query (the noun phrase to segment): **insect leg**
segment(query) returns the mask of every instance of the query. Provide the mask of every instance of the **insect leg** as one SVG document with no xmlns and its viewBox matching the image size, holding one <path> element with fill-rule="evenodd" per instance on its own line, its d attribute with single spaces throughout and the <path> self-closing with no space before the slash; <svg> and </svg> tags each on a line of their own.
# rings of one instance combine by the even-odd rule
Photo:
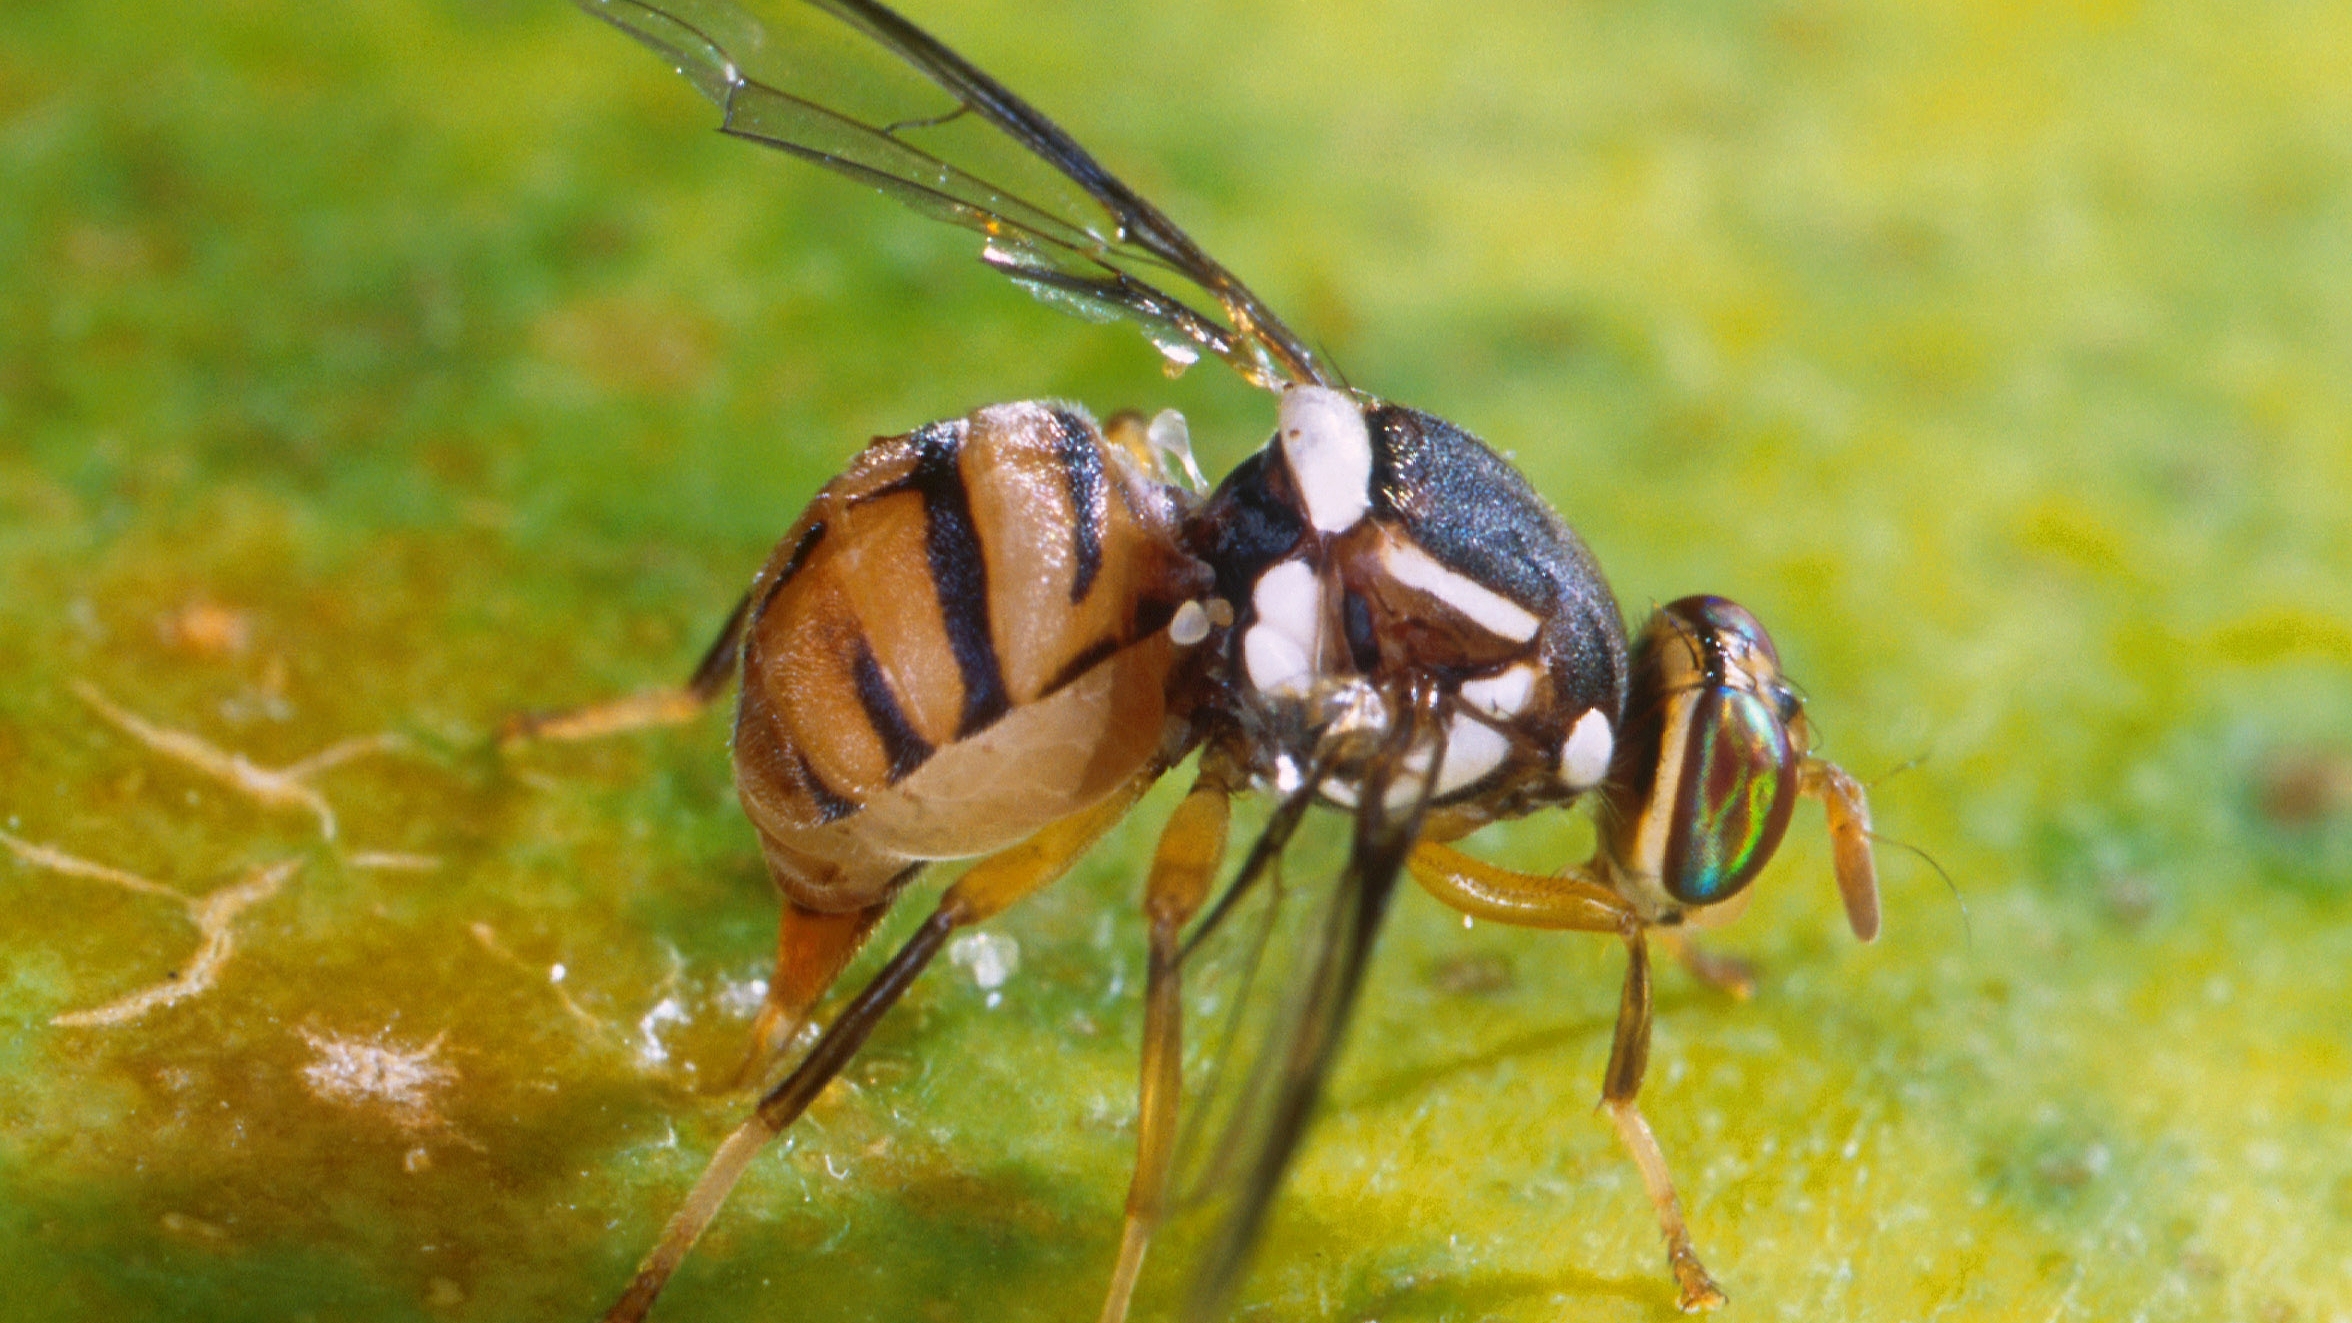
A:
<svg viewBox="0 0 2352 1323">
<path fill-rule="evenodd" d="M 1629 962 L 1603 1093 L 1603 1104 L 1641 1174 L 1667 1244 L 1670 1264 L 1679 1285 L 1678 1306 L 1686 1312 L 1714 1309 L 1728 1299 L 1707 1273 L 1694 1249 L 1667 1163 L 1635 1100 L 1647 1065 L 1651 1023 L 1649 964 L 1643 930 L 1637 926 L 1625 932 Z"/>
<path fill-rule="evenodd" d="M 1424 842 L 1416 848 L 1408 864 L 1417 881 L 1445 904 L 1472 916 L 1523 927 L 1619 933 L 1629 948 L 1629 965 L 1603 1090 L 1603 1106 L 1640 1171 L 1660 1222 L 1679 1289 L 1679 1305 L 1685 1312 L 1714 1308 L 1726 1300 L 1696 1255 L 1665 1159 L 1636 1102 L 1647 1061 L 1651 1021 L 1651 991 L 1645 929 L 1638 915 L 1615 892 L 1583 876 L 1551 877 L 1521 873 L 1486 864 L 1443 845 Z"/>
<path fill-rule="evenodd" d="M 695 718 L 712 703 L 735 675 L 741 637 L 751 600 L 748 595 L 737 603 L 724 625 L 684 685 L 641 692 L 577 708 L 553 712 L 514 714 L 503 723 L 498 739 L 502 746 L 534 740 L 579 741 L 658 726 L 680 725 Z"/>
<path fill-rule="evenodd" d="M 766 1077 L 780 1055 L 788 1049 L 817 1003 L 862 946 L 890 907 L 897 891 L 893 886 L 891 897 L 863 908 L 838 914 L 809 909 L 784 896 L 776 961 L 765 998 L 753 1024 L 747 1054 L 733 1081 L 735 1087 L 751 1086 Z"/>
<path fill-rule="evenodd" d="M 1554 877 L 1519 873 L 1479 861 L 1445 846 L 1423 842 L 1408 864 L 1417 880 L 1438 899 L 1465 914 L 1517 926 L 1560 930 L 1620 932 L 1632 916 L 1614 891 L 1578 876 Z M 1683 932 L 1658 930 L 1658 942 L 1697 978 L 1744 1001 L 1754 994 L 1756 971 L 1744 960 L 1707 951 Z"/>
<path fill-rule="evenodd" d="M 1527 874 L 1485 863 L 1442 844 L 1425 841 L 1416 846 L 1406 865 L 1418 883 L 1441 902 L 1467 915 L 1515 926 L 1541 929 L 1616 933 L 1638 929 L 1639 919 L 1616 892 L 1577 873 L 1561 877 Z"/>
<path fill-rule="evenodd" d="M 1865 943 L 1874 939 L 1879 931 L 1880 909 L 1871 835 L 1871 820 L 1866 794 L 1861 784 L 1841 768 L 1818 757 L 1807 757 L 1800 766 L 1800 794 L 1823 801 L 1832 838 L 1834 867 L 1852 932 Z"/>
<path fill-rule="evenodd" d="M 645 1317 L 664 1286 L 755 1156 L 794 1121 L 856 1054 L 878 1023 L 957 930 L 983 921 L 1060 876 L 1126 813 L 1161 770 L 1153 765 L 1097 805 L 1056 822 L 1025 841 L 978 862 L 943 894 L 936 909 L 866 986 L 855 995 L 788 1077 L 762 1097 L 751 1115 L 724 1140 L 651 1251 L 640 1264 L 628 1288 L 604 1316 L 606 1323 L 637 1323 Z"/>
<path fill-rule="evenodd" d="M 1163 828 L 1147 883 L 1145 909 L 1149 925 L 1149 960 L 1138 1110 L 1138 1157 L 1127 1200 L 1123 1236 L 1111 1282 L 1100 1317 L 1101 1323 L 1123 1323 L 1152 1236 L 1162 1217 L 1176 1138 L 1181 1079 L 1181 936 L 1186 925 L 1202 905 L 1225 853 L 1230 799 L 1240 786 L 1228 768 L 1211 752 L 1195 785 Z"/>
<path fill-rule="evenodd" d="M 1659 945 L 1691 974 L 1702 982 L 1741 1001 L 1752 1000 L 1756 990 L 1758 975 L 1754 964 L 1747 959 L 1707 949 L 1686 932 L 1660 929 L 1655 934 Z M 1750 893 L 1743 893 L 1729 904 L 1736 904 Z"/>
</svg>

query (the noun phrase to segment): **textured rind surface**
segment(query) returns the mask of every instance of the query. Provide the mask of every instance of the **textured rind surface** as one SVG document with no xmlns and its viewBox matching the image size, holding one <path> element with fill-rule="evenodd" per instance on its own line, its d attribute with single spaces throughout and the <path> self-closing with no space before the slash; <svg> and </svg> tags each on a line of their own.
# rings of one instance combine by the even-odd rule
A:
<svg viewBox="0 0 2352 1323">
<path fill-rule="evenodd" d="M 938 4 L 917 15 L 1070 124 L 1381 395 L 1460 420 L 1513 458 L 1594 548 L 1631 613 L 1695 590 L 1730 595 L 1768 623 L 1834 757 L 1871 782 L 1880 828 L 1934 852 L 1968 904 L 1890 845 L 1885 937 L 1865 950 L 1845 939 L 1812 807 L 1720 946 L 1760 962 L 1759 998 L 1735 1005 L 1664 969 L 1648 1108 L 1735 1319 L 2342 1319 L 2352 1296 L 2352 1072 L 2340 971 L 2352 966 L 2351 445 L 2352 15 L 2330 5 L 1606 7 L 1059 5 Z M 601 1308 L 737 1109 L 704 1085 L 731 1068 L 773 933 L 768 884 L 725 777 L 724 724 L 501 759 L 486 750 L 500 716 L 678 678 L 806 496 L 868 437 L 1018 397 L 1184 409 L 1213 471 L 1268 435 L 1271 402 L 1203 369 L 1169 384 L 1134 337 L 1034 307 L 972 262 L 968 240 L 710 133 L 708 108 L 648 58 L 564 6 L 248 5 L 129 23 L 118 5 L 0 6 L 0 178 L 0 394 L 0 830 L 198 893 L 290 856 L 302 871 L 235 919 L 235 948 L 206 992 L 124 1026 L 53 1027 L 185 967 L 197 938 L 169 903 L 0 860 L 0 1271 L 12 1320 L 588 1318 Z M 1164 793 L 1087 870 L 996 926 L 1023 954 L 997 1000 L 943 963 L 789 1149 L 761 1162 L 663 1304 L 672 1320 L 1085 1317 L 1116 1239 L 1141 976 L 1133 881 Z M 1665 1319 L 1671 1292 L 1636 1178 L 1592 1113 L 1621 960 L 1601 942 L 1474 929 L 1412 897 L 1399 902 L 1347 1061 L 1247 1294 L 1267 1319 Z M 319 774 L 339 837 L 149 754 L 72 695 L 78 680 L 141 716 L 281 767 L 341 739 L 396 730 L 409 747 Z M 1575 826 L 1535 820 L 1474 841 L 1488 856 L 1549 867 L 1585 848 Z"/>
</svg>

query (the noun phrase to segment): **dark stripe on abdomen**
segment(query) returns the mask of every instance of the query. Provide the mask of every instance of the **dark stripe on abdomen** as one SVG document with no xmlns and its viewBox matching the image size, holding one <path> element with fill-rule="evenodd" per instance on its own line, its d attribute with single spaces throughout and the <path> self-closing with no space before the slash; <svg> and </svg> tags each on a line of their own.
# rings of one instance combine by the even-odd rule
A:
<svg viewBox="0 0 2352 1323">
<path fill-rule="evenodd" d="M 819 825 L 829 824 L 848 817 L 858 811 L 861 806 L 858 802 L 845 798 L 825 783 L 802 750 L 795 746 L 792 751 L 797 775 L 802 787 L 817 811 Z"/>
<path fill-rule="evenodd" d="M 1107 518 L 1108 487 L 1101 451 L 1092 426 L 1084 419 L 1066 410 L 1055 410 L 1052 415 L 1057 429 L 1057 452 L 1063 471 L 1071 507 L 1075 565 L 1070 598 L 1073 604 L 1084 600 L 1100 570 L 1104 528 Z"/>
<path fill-rule="evenodd" d="M 928 565 L 946 633 L 959 670 L 964 692 L 956 739 L 966 738 L 991 724 L 1009 709 L 1009 701 L 991 627 L 986 566 L 959 463 L 962 434 L 961 423 L 934 423 L 910 436 L 919 449 L 916 465 L 906 482 L 924 501 L 927 524 L 926 547 Z"/>
<path fill-rule="evenodd" d="M 857 639 L 853 668 L 855 688 L 868 722 L 882 746 L 888 765 L 886 780 L 894 786 L 922 765 L 935 750 L 912 726 L 865 638 Z"/>
<path fill-rule="evenodd" d="M 815 520 L 803 531 L 773 578 L 766 583 L 753 613 L 755 617 L 763 616 L 769 604 L 799 573 L 826 535 L 827 527 L 823 520 Z"/>
<path fill-rule="evenodd" d="M 1116 638 L 1103 638 L 1084 649 L 1063 666 L 1038 694 L 1040 700 L 1056 693 L 1117 653 L 1122 645 Z"/>
</svg>

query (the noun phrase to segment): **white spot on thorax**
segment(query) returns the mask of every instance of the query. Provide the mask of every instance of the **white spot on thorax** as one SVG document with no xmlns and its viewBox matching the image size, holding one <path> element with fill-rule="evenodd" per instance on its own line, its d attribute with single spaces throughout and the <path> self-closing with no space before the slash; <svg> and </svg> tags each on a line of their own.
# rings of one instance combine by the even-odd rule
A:
<svg viewBox="0 0 2352 1323">
<path fill-rule="evenodd" d="M 1446 750 L 1433 794 L 1440 797 L 1451 794 L 1486 776 L 1503 762 L 1509 751 L 1509 740 L 1502 733 L 1466 714 L 1457 713 L 1449 724 Z"/>
<path fill-rule="evenodd" d="M 1361 408 L 1346 394 L 1329 388 L 1302 385 L 1289 388 L 1282 397 L 1278 415 L 1279 437 L 1286 461 L 1298 486 L 1311 523 L 1322 533 L 1336 533 L 1353 526 L 1369 509 L 1372 460 L 1370 441 Z"/>
<path fill-rule="evenodd" d="M 1252 604 L 1257 618 L 1243 639 L 1244 663 L 1251 681 L 1262 693 L 1302 696 L 1308 692 L 1315 674 L 1315 660 L 1321 651 L 1322 591 L 1317 575 L 1304 561 L 1294 560 L 1279 563 L 1262 574 L 1253 589 Z"/>
<path fill-rule="evenodd" d="M 1458 691 L 1462 700 L 1474 708 L 1499 719 L 1508 719 L 1524 711 L 1531 697 L 1536 673 L 1533 665 L 1522 663 L 1510 667 L 1496 675 L 1464 682 Z"/>
<path fill-rule="evenodd" d="M 1509 754 L 1509 738 L 1470 715 L 1457 712 L 1448 725 L 1446 751 L 1429 795 L 1433 800 L 1447 797 L 1479 781 L 1500 766 Z M 1420 795 L 1432 748 L 1425 743 L 1406 754 L 1390 784 L 1384 800 L 1390 809 L 1406 808 Z M 1361 799 L 1358 783 L 1333 779 L 1325 783 L 1321 791 L 1327 799 L 1343 808 L 1354 808 Z"/>
<path fill-rule="evenodd" d="M 1399 582 L 1436 598 L 1494 635 L 1520 643 L 1534 639 L 1542 621 L 1529 611 L 1471 579 L 1447 567 L 1411 543 L 1395 541 L 1383 543 L 1381 553 L 1384 569 Z"/>
<path fill-rule="evenodd" d="M 1610 722 L 1597 708 L 1586 712 L 1573 726 L 1563 746 L 1561 776 L 1572 789 L 1582 790 L 1598 784 L 1606 775 L 1613 750 L 1614 738 Z"/>
</svg>

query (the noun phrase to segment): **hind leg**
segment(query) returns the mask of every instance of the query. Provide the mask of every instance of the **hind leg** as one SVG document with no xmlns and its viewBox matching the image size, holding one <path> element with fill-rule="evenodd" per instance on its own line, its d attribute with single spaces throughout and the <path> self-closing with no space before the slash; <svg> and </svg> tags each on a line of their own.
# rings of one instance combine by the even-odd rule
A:
<svg viewBox="0 0 2352 1323">
<path fill-rule="evenodd" d="M 686 683 L 675 688 L 649 690 L 586 706 L 554 712 L 515 713 L 502 723 L 498 742 L 505 746 L 531 741 L 578 741 L 647 728 L 682 724 L 697 717 L 713 703 L 734 675 L 750 598 L 740 600 Z"/>
<path fill-rule="evenodd" d="M 1098 805 L 1052 824 L 1029 839 L 977 863 L 943 894 L 932 915 L 844 1007 L 791 1073 L 762 1097 L 752 1114 L 724 1140 L 626 1289 L 606 1315 L 606 1323 L 636 1323 L 644 1318 L 668 1280 L 758 1152 L 791 1124 L 852 1059 L 874 1029 L 956 931 L 984 921 L 1062 875 L 1121 817 L 1158 775 L 1156 767 L 1136 777 Z"/>
<path fill-rule="evenodd" d="M 889 899 L 847 913 L 830 913 L 809 909 L 786 897 L 782 902 L 777 955 L 765 998 L 753 1024 L 746 1055 L 733 1080 L 734 1087 L 751 1087 L 766 1080 L 808 1020 L 811 1012 L 870 936 L 893 902 Z"/>
</svg>

